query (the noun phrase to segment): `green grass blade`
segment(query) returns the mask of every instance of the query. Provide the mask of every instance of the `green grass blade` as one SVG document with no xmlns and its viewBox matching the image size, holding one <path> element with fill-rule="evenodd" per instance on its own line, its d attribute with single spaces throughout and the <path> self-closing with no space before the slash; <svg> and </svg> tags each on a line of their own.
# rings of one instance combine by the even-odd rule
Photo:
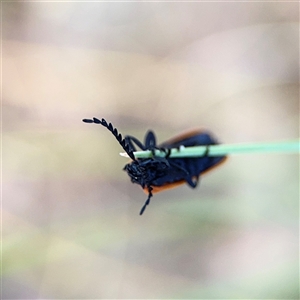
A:
<svg viewBox="0 0 300 300">
<path fill-rule="evenodd" d="M 213 145 L 209 147 L 209 156 L 218 156 L 235 154 L 272 153 L 287 153 L 291 154 L 300 152 L 300 140 L 291 140 L 289 141 L 280 142 L 264 143 L 226 144 L 222 145 Z M 176 158 L 177 157 L 196 157 L 203 156 L 207 148 L 206 146 L 195 146 L 193 147 L 182 147 L 179 149 L 172 149 L 170 157 Z M 147 158 L 152 156 L 151 151 L 138 151 L 133 153 L 136 158 Z M 155 156 L 159 156 L 164 157 L 165 153 L 155 149 Z M 126 153 L 119 153 L 123 156 L 126 156 Z"/>
</svg>

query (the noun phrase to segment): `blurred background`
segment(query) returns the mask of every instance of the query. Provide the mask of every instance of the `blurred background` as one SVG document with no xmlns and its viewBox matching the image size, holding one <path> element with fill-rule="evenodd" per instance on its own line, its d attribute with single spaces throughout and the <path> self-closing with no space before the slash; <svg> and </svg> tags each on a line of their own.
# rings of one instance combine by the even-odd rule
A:
<svg viewBox="0 0 300 300">
<path fill-rule="evenodd" d="M 223 143 L 280 141 L 299 138 L 299 3 L 277 2 L 196 3 L 104 2 L 2 2 L 2 105 L 3 125 L 2 272 L 2 299 L 89 299 L 164 299 L 169 298 L 204 299 L 299 299 L 299 159 L 297 155 L 275 154 L 248 154 L 232 156 L 223 166 L 204 176 L 199 187 L 194 190 L 185 185 L 156 195 L 142 217 L 139 212 L 146 198 L 140 187 L 131 183 L 122 168 L 128 161 L 118 155 L 122 150 L 114 138 L 104 127 L 81 123 L 83 118 L 102 117 L 113 123 L 121 133 L 133 135 L 142 140 L 147 129 L 154 129 L 160 142 L 190 128 L 208 128 Z"/>
</svg>

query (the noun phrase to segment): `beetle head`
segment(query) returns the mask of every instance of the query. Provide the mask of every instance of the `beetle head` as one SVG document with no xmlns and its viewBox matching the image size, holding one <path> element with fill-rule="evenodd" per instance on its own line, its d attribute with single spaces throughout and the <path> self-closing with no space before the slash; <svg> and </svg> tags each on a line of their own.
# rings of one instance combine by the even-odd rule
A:
<svg viewBox="0 0 300 300">
<path fill-rule="evenodd" d="M 132 182 L 141 185 L 143 188 L 151 186 L 155 180 L 167 174 L 167 172 L 170 167 L 169 162 L 164 158 L 151 158 L 149 159 L 140 159 L 133 161 L 130 163 L 125 165 L 124 169 L 130 177 Z"/>
</svg>

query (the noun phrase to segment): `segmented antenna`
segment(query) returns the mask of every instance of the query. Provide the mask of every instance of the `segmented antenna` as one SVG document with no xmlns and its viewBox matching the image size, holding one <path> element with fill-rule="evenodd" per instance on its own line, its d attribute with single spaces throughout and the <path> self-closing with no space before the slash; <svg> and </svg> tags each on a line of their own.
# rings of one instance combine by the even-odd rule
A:
<svg viewBox="0 0 300 300">
<path fill-rule="evenodd" d="M 93 117 L 93 119 L 83 119 L 82 121 L 86 123 L 91 123 L 100 124 L 108 129 L 115 137 L 119 143 L 128 155 L 132 160 L 136 160 L 135 158 L 132 150 L 130 150 L 130 146 L 126 143 L 125 139 L 123 139 L 121 133 L 118 133 L 118 131 L 116 128 L 115 129 L 111 123 L 108 124 L 106 120 L 102 118 L 101 122 L 98 118 Z"/>
</svg>

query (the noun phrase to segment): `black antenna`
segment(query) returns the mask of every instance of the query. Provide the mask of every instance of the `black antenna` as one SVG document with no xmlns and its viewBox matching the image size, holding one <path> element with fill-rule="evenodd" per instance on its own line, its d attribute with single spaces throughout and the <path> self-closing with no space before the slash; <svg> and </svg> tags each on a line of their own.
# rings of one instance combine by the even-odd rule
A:
<svg viewBox="0 0 300 300">
<path fill-rule="evenodd" d="M 86 123 L 91 123 L 100 124 L 108 129 L 115 137 L 119 143 L 131 159 L 135 161 L 136 160 L 134 156 L 133 152 L 130 148 L 130 147 L 122 137 L 121 133 L 118 133 L 118 131 L 116 128 L 115 129 L 111 123 L 108 124 L 106 120 L 102 118 L 101 122 L 98 118 L 93 117 L 93 119 L 83 119 L 82 121 Z"/>
</svg>

